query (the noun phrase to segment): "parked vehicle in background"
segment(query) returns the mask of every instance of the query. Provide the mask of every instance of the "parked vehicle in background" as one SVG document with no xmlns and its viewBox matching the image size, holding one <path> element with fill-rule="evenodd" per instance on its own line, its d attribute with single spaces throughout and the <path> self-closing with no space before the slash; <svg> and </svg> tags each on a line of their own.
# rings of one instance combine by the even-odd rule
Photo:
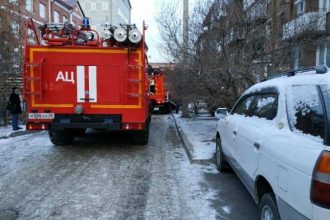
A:
<svg viewBox="0 0 330 220">
<path fill-rule="evenodd" d="M 216 163 L 218 170 L 223 171 L 229 163 L 253 197 L 258 205 L 260 213 L 260 219 L 296 219 L 330 220 L 330 77 L 330 73 L 326 67 L 322 66 L 312 69 L 296 70 L 285 73 L 280 77 L 257 84 L 246 91 L 226 118 L 219 120 L 216 135 Z"/>
<path fill-rule="evenodd" d="M 49 23 L 39 27 L 42 39 L 38 39 L 38 35 L 32 19 L 28 19 L 26 26 L 23 79 L 24 83 L 24 98 L 28 105 L 28 113 L 27 130 L 48 130 L 51 142 L 56 145 L 65 145 L 73 142 L 74 137 L 85 133 L 86 128 L 102 129 L 126 132 L 130 134 L 132 143 L 144 145 L 148 143 L 150 117 L 146 67 L 147 61 L 144 34 L 147 27 L 143 25 L 143 35 L 139 31 L 135 25 L 121 25 L 121 27 L 115 27 L 105 24 L 103 37 L 99 39 L 99 34 L 90 28 L 88 17 L 84 18 L 84 22 L 81 28 L 77 29 L 69 23 Z M 30 39 L 34 32 L 35 37 L 33 45 Z"/>
<path fill-rule="evenodd" d="M 169 113 L 171 110 L 176 108 L 176 105 L 171 101 L 171 97 L 169 92 L 167 90 L 165 84 L 165 78 L 164 73 L 161 69 L 157 68 L 155 68 L 149 76 L 149 84 L 150 100 L 151 110 L 154 112 Z"/>
<path fill-rule="evenodd" d="M 217 110 L 216 108 L 215 114 L 214 112 L 216 118 L 221 119 L 226 117 L 228 113 L 228 112 L 227 108 L 218 108 Z"/>
</svg>

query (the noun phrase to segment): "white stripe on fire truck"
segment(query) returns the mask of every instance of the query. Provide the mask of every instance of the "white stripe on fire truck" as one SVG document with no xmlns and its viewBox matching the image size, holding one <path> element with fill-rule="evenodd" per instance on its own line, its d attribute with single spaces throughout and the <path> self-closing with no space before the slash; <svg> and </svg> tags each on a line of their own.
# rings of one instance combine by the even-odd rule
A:
<svg viewBox="0 0 330 220">
<path fill-rule="evenodd" d="M 83 66 L 77 66 L 77 102 L 85 102 L 85 67 Z"/>
<path fill-rule="evenodd" d="M 97 101 L 97 77 L 96 66 L 89 66 L 89 94 L 90 102 L 96 103 Z"/>
</svg>

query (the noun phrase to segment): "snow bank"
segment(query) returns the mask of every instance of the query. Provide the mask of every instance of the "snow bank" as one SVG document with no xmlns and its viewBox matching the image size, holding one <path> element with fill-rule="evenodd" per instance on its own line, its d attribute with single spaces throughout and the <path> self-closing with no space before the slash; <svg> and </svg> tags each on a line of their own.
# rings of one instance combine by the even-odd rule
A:
<svg viewBox="0 0 330 220">
<path fill-rule="evenodd" d="M 25 131 L 26 129 L 25 125 L 21 125 L 19 126 L 23 128 L 21 130 L 13 131 L 11 126 L 0 127 L 0 138 L 5 138 L 9 137 L 13 134 L 18 132 Z"/>
<path fill-rule="evenodd" d="M 193 148 L 191 153 L 193 160 L 209 160 L 213 158 L 215 151 L 215 140 L 216 128 L 218 119 L 210 116 L 200 116 L 192 118 L 182 118 L 180 114 L 173 114 L 176 120 L 178 125 L 182 131 L 189 141 Z"/>
</svg>

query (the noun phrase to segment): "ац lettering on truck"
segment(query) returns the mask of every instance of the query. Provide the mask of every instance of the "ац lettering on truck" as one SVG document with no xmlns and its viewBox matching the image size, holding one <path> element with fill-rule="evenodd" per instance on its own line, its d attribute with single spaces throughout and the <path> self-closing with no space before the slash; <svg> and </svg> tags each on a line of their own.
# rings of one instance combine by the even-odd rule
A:
<svg viewBox="0 0 330 220">
<path fill-rule="evenodd" d="M 25 48 L 23 74 L 23 92 L 28 111 L 27 130 L 48 130 L 51 142 L 56 145 L 63 145 L 72 143 L 74 137 L 84 133 L 87 128 L 126 131 L 133 137 L 129 138 L 136 144 L 147 144 L 149 135 L 149 125 L 150 119 L 147 75 L 146 70 L 147 61 L 144 34 L 147 27 L 143 24 L 142 35 L 135 25 L 123 25 L 116 27 L 105 23 L 102 37 L 95 31 L 90 29 L 89 20 L 85 18 L 81 29 L 77 29 L 69 23 L 57 24 L 51 23 L 39 26 L 41 41 L 31 18 L 26 21 Z"/>
</svg>

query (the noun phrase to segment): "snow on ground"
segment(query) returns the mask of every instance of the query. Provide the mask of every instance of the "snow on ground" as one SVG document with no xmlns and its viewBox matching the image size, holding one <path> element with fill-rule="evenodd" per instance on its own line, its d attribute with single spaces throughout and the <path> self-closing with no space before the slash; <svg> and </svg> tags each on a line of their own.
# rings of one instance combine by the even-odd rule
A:
<svg viewBox="0 0 330 220">
<path fill-rule="evenodd" d="M 176 120 L 178 125 L 182 131 L 189 141 L 193 148 L 192 157 L 193 160 L 208 160 L 213 158 L 215 151 L 215 140 L 216 128 L 218 119 L 205 114 L 195 117 L 189 118 L 185 118 L 181 117 L 181 114 L 173 114 Z"/>
<path fill-rule="evenodd" d="M 189 193 L 191 199 L 187 202 L 189 207 L 192 207 L 195 211 L 195 218 L 202 219 L 216 219 L 217 212 L 213 207 L 212 209 L 211 203 L 215 198 L 217 194 L 216 190 L 212 189 L 206 181 L 205 178 L 205 173 L 207 173 L 202 165 L 196 164 L 191 164 L 186 162 L 186 163 L 181 164 L 180 168 L 180 172 L 183 179 L 181 180 Z M 214 170 L 213 172 L 218 172 Z"/>
<path fill-rule="evenodd" d="M 11 126 L 8 126 L 0 127 L 0 138 L 5 138 L 9 137 L 13 134 L 18 132 L 25 131 L 26 129 L 25 125 L 20 125 L 21 128 L 23 128 L 17 131 L 13 131 Z"/>
<path fill-rule="evenodd" d="M 47 132 L 42 132 L 38 134 L 33 134 L 15 137 L 11 137 L 4 139 L 0 139 L 0 158 L 2 162 L 0 165 L 0 176 L 14 173 L 19 170 L 26 166 L 30 165 L 34 161 L 39 160 L 41 155 L 47 154 L 51 150 L 53 145 L 52 145 L 49 140 Z"/>
<path fill-rule="evenodd" d="M 215 167 L 211 165 L 205 166 L 190 163 L 175 132 L 173 119 L 169 116 L 159 116 L 153 119 L 153 130 L 148 146 L 140 147 L 127 145 L 120 138 L 110 141 L 108 135 L 94 135 L 78 140 L 73 146 L 59 147 L 53 146 L 49 140 L 47 132 L 41 132 L 22 136 L 0 139 L 0 159 L 3 163 L 0 166 L 0 210 L 10 208 L 19 213 L 19 219 L 128 219 L 167 219 L 216 219 L 217 213 L 212 204 L 218 192 L 212 189 L 205 178 L 205 173 L 216 173 Z"/>
</svg>

